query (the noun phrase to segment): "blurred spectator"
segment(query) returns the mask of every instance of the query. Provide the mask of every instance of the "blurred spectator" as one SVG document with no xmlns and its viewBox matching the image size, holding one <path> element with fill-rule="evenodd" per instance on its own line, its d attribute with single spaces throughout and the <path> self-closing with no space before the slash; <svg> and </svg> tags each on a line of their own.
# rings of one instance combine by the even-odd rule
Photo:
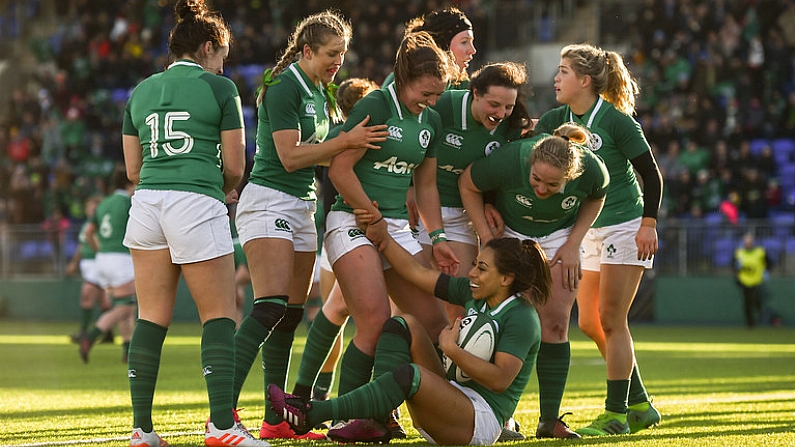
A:
<svg viewBox="0 0 795 447">
<path fill-rule="evenodd" d="M 704 170 L 709 166 L 710 158 L 709 152 L 698 144 L 695 140 L 688 140 L 685 144 L 685 151 L 680 154 L 678 158 L 678 163 L 685 167 L 689 171 L 691 175 L 695 175 L 699 171 Z"/>
<path fill-rule="evenodd" d="M 768 144 L 763 146 L 758 155 L 756 165 L 759 170 L 762 177 L 767 180 L 777 177 L 778 169 L 776 160 L 774 159 L 771 146 Z"/>
<path fill-rule="evenodd" d="M 693 203 L 698 206 L 703 213 L 708 213 L 717 210 L 724 197 L 722 185 L 718 179 L 711 175 L 707 169 L 702 169 L 697 172 L 695 183 L 691 194 L 693 198 Z"/>
<path fill-rule="evenodd" d="M 666 182 L 670 180 L 678 178 L 681 171 L 686 170 L 686 166 L 681 163 L 680 158 L 680 144 L 678 140 L 670 140 L 662 153 L 655 155 L 659 168 Z M 652 146 L 656 148 L 656 144 L 652 143 Z"/>
<path fill-rule="evenodd" d="M 17 126 L 12 126 L 9 131 L 9 136 L 10 138 L 7 144 L 6 152 L 7 157 L 13 162 L 22 163 L 26 163 L 31 153 L 31 142 L 29 138 L 23 134 Z"/>
<path fill-rule="evenodd" d="M 738 186 L 739 202 L 740 211 L 744 213 L 748 218 L 766 218 L 768 215 L 768 206 L 766 196 L 767 186 L 767 182 L 760 174 L 759 170 L 755 167 L 750 167 L 744 170 L 744 174 Z"/>
</svg>

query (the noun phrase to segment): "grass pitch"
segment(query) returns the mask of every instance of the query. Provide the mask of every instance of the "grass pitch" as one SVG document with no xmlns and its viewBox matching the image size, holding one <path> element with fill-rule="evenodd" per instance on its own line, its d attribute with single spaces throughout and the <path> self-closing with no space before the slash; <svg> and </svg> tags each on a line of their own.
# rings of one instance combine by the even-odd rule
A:
<svg viewBox="0 0 795 447">
<path fill-rule="evenodd" d="M 632 435 L 567 441 L 530 439 L 505 445 L 550 446 L 577 445 L 589 446 L 680 447 L 795 446 L 795 328 L 708 328 L 640 326 L 633 328 L 637 356 L 645 384 L 664 417 L 661 426 Z M 76 324 L 0 321 L 0 446 L 47 446 L 70 445 L 128 446 L 132 416 L 125 365 L 121 361 L 121 345 L 98 344 L 92 351 L 89 365 L 80 362 L 76 346 L 67 339 Z M 203 446 L 203 424 L 208 414 L 206 390 L 201 372 L 199 342 L 200 324 L 173 324 L 165 343 L 154 409 L 155 429 L 174 446 Z M 572 341 L 572 364 L 562 410 L 574 412 L 565 419 L 574 428 L 586 425 L 602 411 L 605 394 L 605 365 L 594 345 L 573 326 L 570 334 Z M 254 432 L 263 417 L 262 373 L 256 361 L 241 396 L 242 420 Z M 525 435 L 533 435 L 538 417 L 537 385 L 532 378 L 515 415 Z M 410 437 L 391 444 L 426 445 L 413 428 L 404 406 L 402 422 Z M 292 368 L 297 368 L 306 333 L 306 325 L 301 326 L 297 335 Z M 309 441 L 275 441 L 273 446 L 308 445 Z"/>
</svg>

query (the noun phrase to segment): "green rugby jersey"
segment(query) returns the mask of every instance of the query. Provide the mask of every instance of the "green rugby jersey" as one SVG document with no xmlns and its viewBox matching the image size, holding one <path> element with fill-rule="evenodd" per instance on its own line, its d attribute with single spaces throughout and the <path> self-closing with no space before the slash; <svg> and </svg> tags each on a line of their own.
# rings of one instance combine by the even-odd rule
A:
<svg viewBox="0 0 795 447">
<path fill-rule="evenodd" d="M 249 181 L 255 184 L 275 189 L 305 200 L 315 200 L 314 168 L 310 166 L 288 173 L 282 164 L 275 146 L 272 133 L 281 130 L 299 130 L 301 144 L 314 144 L 322 142 L 326 139 L 330 123 L 325 92 L 321 83 L 313 84 L 297 63 L 290 65 L 276 77 L 275 84 L 268 87 L 263 100 L 258 109 L 258 123 L 254 164 Z"/>
<path fill-rule="evenodd" d="M 172 64 L 163 72 L 155 74 L 141 82 L 134 90 L 126 106 L 122 133 L 139 137 L 143 148 L 143 161 L 138 189 L 175 190 L 199 193 L 224 201 L 221 149 L 221 131 L 243 128 L 242 108 L 236 85 L 229 79 L 206 71 L 198 64 L 183 59 Z"/>
<path fill-rule="evenodd" d="M 354 171 L 369 198 L 378 202 L 380 212 L 384 217 L 407 219 L 406 196 L 414 169 L 427 157 L 435 157 L 442 134 L 441 120 L 437 112 L 430 108 L 426 108 L 418 115 L 412 114 L 398 99 L 393 85 L 385 89 L 373 91 L 354 105 L 343 127 L 342 131 L 349 131 L 369 114 L 370 118 L 368 125 L 387 124 L 389 134 L 385 142 L 379 143 L 381 149 L 367 151 L 354 167 Z M 351 207 L 344 203 L 342 196 L 338 195 L 332 210 L 352 212 Z"/>
<path fill-rule="evenodd" d="M 496 393 L 472 380 L 460 384 L 478 392 L 490 405 L 501 426 L 512 416 L 529 380 L 541 342 L 541 324 L 535 308 L 519 296 L 510 297 L 494 308 L 489 308 L 485 300 L 473 300 L 468 278 L 450 277 L 446 298 L 452 303 L 464 306 L 466 315 L 472 315 L 478 313 L 488 313 L 495 322 L 498 330 L 496 336 L 495 352 L 504 352 L 515 356 L 523 360 L 522 368 L 507 389 L 501 393 Z"/>
<path fill-rule="evenodd" d="M 581 202 L 586 199 L 599 199 L 605 195 L 610 176 L 603 162 L 589 150 L 576 146 L 583 154 L 583 172 L 578 178 L 568 181 L 559 192 L 545 199 L 538 199 L 530 182 L 530 171 L 529 158 L 536 143 L 548 134 L 540 134 L 533 137 L 509 143 L 488 157 L 478 160 L 472 164 L 471 175 L 474 185 L 481 191 L 497 190 L 497 194 L 495 206 L 502 216 L 507 226 L 523 235 L 530 237 L 541 237 L 571 226 L 575 223 Z"/>
<path fill-rule="evenodd" d="M 129 211 L 131 207 L 131 197 L 125 190 L 116 190 L 115 192 L 103 199 L 97 207 L 94 215 L 90 220 L 97 228 L 97 234 L 100 246 L 98 253 L 129 253 L 129 249 L 123 245 L 123 241 L 129 216 Z"/>
<path fill-rule="evenodd" d="M 85 231 L 89 223 L 88 219 L 86 222 L 84 222 L 80 230 L 78 238 L 80 246 L 79 245 L 80 253 L 80 260 L 91 260 L 95 258 L 95 252 L 87 240 Z"/>
<path fill-rule="evenodd" d="M 642 216 L 644 203 L 641 189 L 632 166 L 629 160 L 649 151 L 650 147 L 638 122 L 634 119 L 618 110 L 611 104 L 600 97 L 588 112 L 581 117 L 574 115 L 568 105 L 561 106 L 546 113 L 541 117 L 536 127 L 537 131 L 550 133 L 561 124 L 572 122 L 585 126 L 592 132 L 592 140 L 589 145 L 591 150 L 599 156 L 607 167 L 610 177 L 610 181 L 604 206 L 593 227 L 597 228 L 622 223 Z"/>
<path fill-rule="evenodd" d="M 472 93 L 468 90 L 449 90 L 444 93 L 433 107 L 439 114 L 442 120 L 443 128 L 443 137 L 437 153 L 437 182 L 440 198 L 441 206 L 463 208 L 458 187 L 458 180 L 461 173 L 474 161 L 487 156 L 503 144 L 520 136 L 520 129 L 511 129 L 508 120 L 503 121 L 498 127 L 491 131 L 487 130 L 483 125 L 475 120 L 471 113 Z"/>
</svg>

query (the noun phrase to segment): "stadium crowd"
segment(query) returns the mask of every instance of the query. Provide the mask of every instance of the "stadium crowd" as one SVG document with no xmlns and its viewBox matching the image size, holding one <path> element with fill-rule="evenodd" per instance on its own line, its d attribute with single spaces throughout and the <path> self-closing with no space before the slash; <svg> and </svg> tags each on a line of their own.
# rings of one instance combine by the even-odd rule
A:
<svg viewBox="0 0 795 447">
<path fill-rule="evenodd" d="M 729 217 L 765 218 L 774 213 L 792 213 L 795 197 L 795 33 L 795 0 L 779 0 L 698 2 L 649 0 L 641 2 L 607 4 L 601 17 L 602 43 L 626 45 L 625 57 L 642 90 L 637 114 L 655 153 L 666 182 L 661 218 L 692 218 L 721 213 Z M 36 67 L 12 94 L 11 101 L 0 110 L 0 223 L 63 225 L 84 219 L 83 201 L 92 194 L 106 191 L 109 174 L 121 159 L 120 132 L 122 112 L 130 89 L 145 77 L 166 66 L 168 29 L 173 20 L 172 7 L 156 0 L 105 2 L 90 0 L 55 1 L 57 20 L 50 36 L 25 41 Z M 477 0 L 419 2 L 415 0 L 270 2 L 243 0 L 217 2 L 232 28 L 235 40 L 226 74 L 236 81 L 246 110 L 249 153 L 253 157 L 254 99 L 262 68 L 274 64 L 294 22 L 307 14 L 335 5 L 352 21 L 355 36 L 337 81 L 356 76 L 381 81 L 392 69 L 395 51 L 404 30 L 399 25 L 420 14 L 453 3 L 466 12 L 482 41 L 487 41 L 486 5 Z M 3 21 L 7 23 L 24 2 L 11 2 Z M 489 60 L 482 44 L 472 68 Z M 25 14 L 35 17 L 41 4 L 34 1 Z"/>
</svg>

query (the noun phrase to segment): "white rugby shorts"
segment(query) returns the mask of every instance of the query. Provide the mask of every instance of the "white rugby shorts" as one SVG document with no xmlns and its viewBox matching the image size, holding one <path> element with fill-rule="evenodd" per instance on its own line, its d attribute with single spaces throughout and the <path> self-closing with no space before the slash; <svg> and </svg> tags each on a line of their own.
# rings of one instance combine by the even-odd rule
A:
<svg viewBox="0 0 795 447">
<path fill-rule="evenodd" d="M 634 265 L 641 266 L 647 269 L 653 267 L 653 259 L 639 260 L 637 256 L 638 249 L 635 239 L 636 234 L 641 224 L 642 216 L 632 220 L 614 225 L 598 228 L 591 228 L 586 234 L 582 242 L 583 254 L 582 269 L 590 271 L 600 271 L 600 264 Z"/>
<path fill-rule="evenodd" d="M 233 253 L 233 246 L 229 219 L 226 206 L 219 200 L 202 194 L 180 191 L 138 190 L 132 197 L 132 206 L 123 245 L 132 249 L 145 250 L 158 250 L 168 248 L 173 264 L 185 264 L 209 260 Z"/>
<path fill-rule="evenodd" d="M 468 445 L 491 445 L 495 443 L 501 434 L 502 429 L 492 409 L 482 396 L 472 389 L 461 385 L 454 381 L 449 381 L 452 385 L 459 389 L 469 398 L 473 405 L 475 412 L 475 416 L 473 436 Z M 418 431 L 429 443 L 436 444 L 432 437 L 421 428 L 417 428 Z"/>
<path fill-rule="evenodd" d="M 316 252 L 318 245 L 315 221 L 316 201 L 304 200 L 278 190 L 250 183 L 244 187 L 237 205 L 235 222 L 241 245 L 245 246 L 248 241 L 260 238 L 280 238 L 292 241 L 295 252 Z"/>
<path fill-rule="evenodd" d="M 464 243 L 469 245 L 478 246 L 478 238 L 473 224 L 464 208 L 442 207 L 441 212 L 443 226 L 447 240 Z M 429 235 L 421 220 L 417 225 L 418 235 L 418 241 L 423 245 L 432 245 Z"/>
<path fill-rule="evenodd" d="M 344 255 L 361 246 L 374 246 L 364 233 L 356 224 L 354 214 L 343 211 L 331 211 L 326 218 L 327 231 L 324 238 L 324 248 L 331 266 Z M 412 255 L 422 252 L 422 247 L 414 237 L 406 219 L 385 218 L 389 229 L 389 233 L 396 242 Z M 392 267 L 382 255 L 383 271 Z"/>
</svg>

